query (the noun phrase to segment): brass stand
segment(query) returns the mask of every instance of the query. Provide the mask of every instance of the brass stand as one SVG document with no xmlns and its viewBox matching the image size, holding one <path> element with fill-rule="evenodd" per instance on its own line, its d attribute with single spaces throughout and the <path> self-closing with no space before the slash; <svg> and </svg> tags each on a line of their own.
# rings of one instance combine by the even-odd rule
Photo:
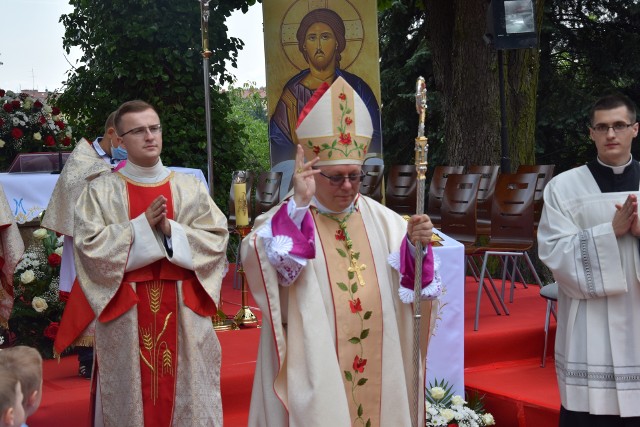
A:
<svg viewBox="0 0 640 427">
<path fill-rule="evenodd" d="M 234 317 L 234 320 L 237 325 L 241 327 L 250 326 L 257 326 L 258 321 L 256 317 L 252 312 L 248 305 L 248 293 L 244 271 L 240 255 L 242 241 L 249 232 L 251 227 L 247 226 L 237 226 L 236 228 L 240 236 L 240 242 L 238 248 L 238 253 L 236 269 L 236 273 L 240 274 L 241 282 L 241 308 Z"/>
</svg>

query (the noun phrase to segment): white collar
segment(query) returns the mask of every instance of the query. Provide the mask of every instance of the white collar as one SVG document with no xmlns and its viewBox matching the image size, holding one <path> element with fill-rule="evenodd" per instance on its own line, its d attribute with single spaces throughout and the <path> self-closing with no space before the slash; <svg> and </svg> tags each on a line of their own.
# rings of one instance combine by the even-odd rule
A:
<svg viewBox="0 0 640 427">
<path fill-rule="evenodd" d="M 352 211 L 354 207 L 354 204 L 355 198 L 349 206 L 342 211 L 339 212 L 330 210 L 320 203 L 318 199 L 314 196 L 313 196 L 311 204 L 315 206 L 321 213 L 337 214 L 346 213 Z"/>
<path fill-rule="evenodd" d="M 599 164 L 605 167 L 612 169 L 613 173 L 616 174 L 621 174 L 623 173 L 625 168 L 630 165 L 633 159 L 631 156 L 629 160 L 626 164 L 619 166 L 612 166 L 608 165 L 601 161 L 598 156 L 597 160 Z"/>
<path fill-rule="evenodd" d="M 163 180 L 169 175 L 171 171 L 163 166 L 161 159 L 153 166 L 147 167 L 136 165 L 129 159 L 123 168 L 118 171 L 123 174 L 123 175 L 137 182 L 146 183 L 155 183 Z"/>
</svg>

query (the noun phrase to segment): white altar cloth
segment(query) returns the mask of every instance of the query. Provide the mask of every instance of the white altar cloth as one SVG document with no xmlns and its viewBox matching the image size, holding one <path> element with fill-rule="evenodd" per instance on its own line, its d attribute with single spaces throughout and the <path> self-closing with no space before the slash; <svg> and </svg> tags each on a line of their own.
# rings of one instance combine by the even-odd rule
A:
<svg viewBox="0 0 640 427">
<path fill-rule="evenodd" d="M 430 342 L 427 354 L 426 386 L 443 379 L 453 386 L 452 391 L 464 398 L 464 286 L 465 282 L 464 269 L 464 246 L 436 229 L 437 234 L 443 238 L 442 246 L 434 246 L 434 253 L 440 257 L 440 275 L 445 289 L 440 299 L 440 310 L 433 337 Z"/>
<path fill-rule="evenodd" d="M 36 219 L 41 212 L 46 209 L 47 205 L 59 176 L 58 174 L 44 173 L 0 173 L 0 183 L 3 187 L 6 196 L 17 223 L 22 224 Z M 200 169 L 196 169 L 180 167 L 168 167 L 172 170 L 193 175 L 200 179 L 208 188 L 207 181 L 203 173 Z"/>
</svg>

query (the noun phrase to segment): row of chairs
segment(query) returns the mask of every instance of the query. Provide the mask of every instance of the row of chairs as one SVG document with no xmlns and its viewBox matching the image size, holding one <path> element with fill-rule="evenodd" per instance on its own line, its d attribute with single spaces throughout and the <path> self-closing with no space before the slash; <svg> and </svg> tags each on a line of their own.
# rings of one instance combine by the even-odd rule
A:
<svg viewBox="0 0 640 427">
<path fill-rule="evenodd" d="M 504 313 L 509 314 L 504 302 L 505 283 L 507 278 L 511 279 L 510 301 L 512 301 L 517 276 L 526 283 L 517 264 L 517 259 L 523 259 L 537 284 L 543 287 L 527 251 L 533 246 L 536 226 L 542 207 L 542 192 L 552 173 L 553 165 L 523 168 L 514 174 L 497 174 L 492 189 L 488 232 L 482 230 L 478 219 L 480 212 L 478 206 L 481 199 L 480 190 L 483 174 L 472 173 L 464 174 L 448 174 L 442 194 L 440 209 L 441 231 L 465 245 L 465 262 L 479 281 L 475 316 L 474 331 L 479 329 L 479 313 L 482 291 L 485 290 L 497 314 L 501 313 L 484 280 L 486 276 Z M 499 293 L 496 286 L 487 269 L 488 258 L 497 255 L 502 265 L 502 289 Z M 480 243 L 478 238 L 483 235 L 488 236 L 488 241 Z"/>
</svg>

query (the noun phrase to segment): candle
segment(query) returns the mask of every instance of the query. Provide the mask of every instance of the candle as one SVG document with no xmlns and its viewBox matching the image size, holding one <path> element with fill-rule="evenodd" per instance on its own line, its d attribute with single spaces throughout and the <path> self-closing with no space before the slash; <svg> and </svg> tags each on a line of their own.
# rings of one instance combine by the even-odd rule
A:
<svg viewBox="0 0 640 427">
<path fill-rule="evenodd" d="M 249 222 L 248 212 L 248 208 L 246 196 L 246 182 L 234 182 L 233 186 L 234 188 L 235 209 L 236 221 L 236 226 L 248 226 Z"/>
</svg>

